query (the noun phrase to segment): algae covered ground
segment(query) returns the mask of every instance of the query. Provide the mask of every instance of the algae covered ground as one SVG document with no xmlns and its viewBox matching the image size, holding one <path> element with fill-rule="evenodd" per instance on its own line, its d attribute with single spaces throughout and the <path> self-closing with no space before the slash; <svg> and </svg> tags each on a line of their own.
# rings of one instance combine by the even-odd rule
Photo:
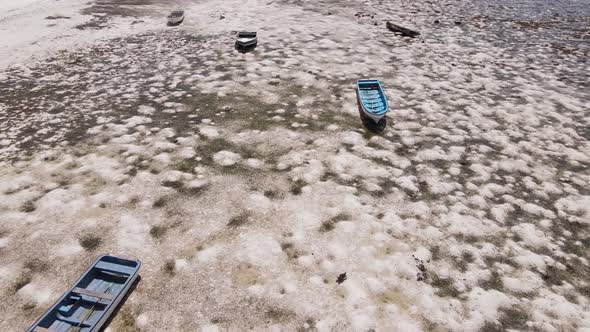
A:
<svg viewBox="0 0 590 332">
<path fill-rule="evenodd" d="M 141 280 L 106 330 L 115 331 L 590 331 L 590 107 L 588 49 L 583 42 L 589 39 L 586 8 L 548 7 L 540 14 L 520 1 L 491 5 L 481 1 L 222 1 L 126 1 L 30 0 L 18 5 L 0 5 L 0 66 L 0 297 L 0 331 L 24 330 L 41 315 L 98 255 L 105 253 L 142 260 Z M 360 121 L 354 88 L 357 78 L 380 78 L 390 103 L 387 128 L 381 133 L 370 133 Z M 258 30 L 259 46 L 250 53 L 235 51 L 232 36 L 238 30 Z M 386 20 L 421 32 L 418 38 L 402 38 L 385 29 Z M 187 19 L 177 27 L 165 26 L 168 10 L 184 7 Z M 522 18 L 522 7 L 536 15 Z"/>
</svg>

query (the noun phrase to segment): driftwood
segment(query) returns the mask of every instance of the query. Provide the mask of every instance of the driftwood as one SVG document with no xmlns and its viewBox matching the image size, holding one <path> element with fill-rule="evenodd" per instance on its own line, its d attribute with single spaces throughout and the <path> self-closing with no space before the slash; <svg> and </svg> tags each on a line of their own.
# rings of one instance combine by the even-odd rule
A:
<svg viewBox="0 0 590 332">
<path fill-rule="evenodd" d="M 416 31 L 411 30 L 392 23 L 388 21 L 386 23 L 386 27 L 391 31 L 402 36 L 414 38 L 420 35 L 420 33 Z"/>
</svg>

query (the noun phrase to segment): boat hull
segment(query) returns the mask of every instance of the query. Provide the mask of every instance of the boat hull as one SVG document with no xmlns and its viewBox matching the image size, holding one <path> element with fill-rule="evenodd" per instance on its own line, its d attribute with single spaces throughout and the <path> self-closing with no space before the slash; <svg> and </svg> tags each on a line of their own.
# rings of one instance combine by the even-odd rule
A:
<svg viewBox="0 0 590 332">
<path fill-rule="evenodd" d="M 240 39 L 236 40 L 236 45 L 240 47 L 251 47 L 256 45 L 257 43 L 257 38 L 253 38 L 251 39 Z"/>
<path fill-rule="evenodd" d="M 235 44 L 237 48 L 248 48 L 253 47 L 257 45 L 257 32 L 255 32 L 241 31 L 236 34 L 235 39 Z"/>
<path fill-rule="evenodd" d="M 370 112 L 365 108 L 361 105 L 361 107 L 363 114 L 367 117 L 371 119 L 376 123 L 378 123 L 385 115 L 386 114 L 377 115 Z"/>
<path fill-rule="evenodd" d="M 184 18 L 184 16 L 180 16 L 182 17 L 168 17 L 168 24 L 171 25 L 177 25 L 183 22 Z"/>
<path fill-rule="evenodd" d="M 138 277 L 138 272 L 141 265 L 141 261 L 123 259 L 108 255 L 104 255 L 97 258 L 94 262 L 62 296 L 27 330 L 28 332 L 43 331 L 65 332 L 72 329 L 82 332 L 90 332 L 99 331 L 112 314 L 121 303 Z"/>
<path fill-rule="evenodd" d="M 168 24 L 169 25 L 178 25 L 183 22 L 183 21 L 185 17 L 185 12 L 182 10 L 175 10 L 177 11 L 173 11 L 167 16 Z"/>
</svg>

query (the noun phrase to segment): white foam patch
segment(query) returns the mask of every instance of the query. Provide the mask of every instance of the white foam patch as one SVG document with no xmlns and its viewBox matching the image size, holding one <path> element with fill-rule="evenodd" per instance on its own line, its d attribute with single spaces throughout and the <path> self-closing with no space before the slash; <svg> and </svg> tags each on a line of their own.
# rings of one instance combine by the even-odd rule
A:
<svg viewBox="0 0 590 332">
<path fill-rule="evenodd" d="M 241 157 L 239 154 L 229 151 L 219 151 L 213 156 L 213 160 L 218 164 L 222 166 L 230 166 L 234 165 L 238 162 L 240 161 Z"/>
<path fill-rule="evenodd" d="M 198 189 L 203 188 L 209 185 L 210 183 L 210 181 L 206 179 L 196 179 L 186 183 L 185 186 L 190 189 Z"/>
<path fill-rule="evenodd" d="M 190 270 L 190 263 L 185 259 L 177 259 L 173 262 L 175 262 L 175 269 L 179 271 L 180 271 Z"/>
<path fill-rule="evenodd" d="M 427 150 L 423 150 L 418 153 L 418 157 L 422 160 L 430 161 L 439 160 L 451 161 L 459 159 L 464 148 L 462 147 L 450 147 L 449 151 L 445 151 L 438 147 L 433 149 Z"/>
<path fill-rule="evenodd" d="M 357 156 L 348 152 L 340 151 L 337 155 L 331 158 L 330 162 L 331 170 L 340 177 L 345 180 L 351 180 L 355 177 L 388 177 L 390 173 L 387 168 L 375 165 L 370 161 Z"/>
<path fill-rule="evenodd" d="M 244 163 L 245 165 L 253 169 L 260 169 L 264 167 L 264 162 L 258 159 L 253 158 L 249 158 L 244 161 Z"/>
<path fill-rule="evenodd" d="M 260 212 L 264 212 L 272 208 L 274 206 L 273 205 L 270 199 L 265 196 L 264 194 L 256 192 L 257 193 L 254 193 L 250 194 L 249 204 L 248 206 L 256 211 Z"/>
<path fill-rule="evenodd" d="M 140 313 L 135 320 L 135 324 L 140 328 L 145 328 L 149 326 L 150 318 L 148 314 L 149 313 Z"/>
<path fill-rule="evenodd" d="M 582 311 L 580 306 L 569 301 L 562 296 L 554 293 L 548 290 L 542 290 L 537 298 L 532 301 L 532 305 L 535 310 L 535 315 L 538 321 L 543 321 L 555 323 L 564 328 L 572 327 L 572 324 L 582 324 L 586 325 L 585 328 L 588 327 L 588 316 L 587 311 Z M 579 316 L 580 311 L 585 313 Z M 556 322 L 551 318 L 555 316 Z"/>
<path fill-rule="evenodd" d="M 22 287 L 18 292 L 18 295 L 39 305 L 47 304 L 52 298 L 52 294 L 53 294 L 52 290 L 48 288 L 43 286 L 36 282 L 31 282 Z"/>
<path fill-rule="evenodd" d="M 124 170 L 122 169 L 121 165 L 117 160 L 103 156 L 100 156 L 96 154 L 92 154 L 81 157 L 78 162 L 82 165 L 79 169 L 78 167 L 77 173 L 82 174 L 90 172 L 94 173 L 102 178 L 107 181 L 118 182 L 127 179 L 128 176 L 124 174 Z"/>
<path fill-rule="evenodd" d="M 4 238 L 0 238 L 0 248 L 4 248 L 7 247 L 10 242 L 10 239 L 7 237 L 2 237 Z"/>
<path fill-rule="evenodd" d="M 294 174 L 296 178 L 300 178 L 307 183 L 314 183 L 320 180 L 322 175 L 325 173 L 325 168 L 322 162 L 318 160 L 313 159 L 306 161 L 305 165 L 297 167 L 292 170 L 292 174 Z"/>
<path fill-rule="evenodd" d="M 482 236 L 491 235 L 500 230 L 494 223 L 488 220 L 467 215 L 463 215 L 453 212 L 448 214 L 441 217 L 441 222 L 448 225 L 448 231 L 452 234 L 456 234 L 476 236 Z"/>
<path fill-rule="evenodd" d="M 61 245 L 57 248 L 55 252 L 57 256 L 62 257 L 67 257 L 76 255 L 84 251 L 83 250 L 83 249 L 78 242 L 70 242 Z"/>
<path fill-rule="evenodd" d="M 166 152 L 170 152 L 175 150 L 176 149 L 176 145 L 174 143 L 163 141 L 158 141 L 153 144 L 153 147 L 156 153 Z"/>
<path fill-rule="evenodd" d="M 560 211 L 559 215 L 564 215 L 564 213 L 568 213 L 573 214 L 580 217 L 576 218 L 577 221 L 583 223 L 590 224 L 590 196 L 571 196 L 559 199 L 555 204 L 555 207 Z"/>
<path fill-rule="evenodd" d="M 153 107 L 144 105 L 140 105 L 138 109 L 138 113 L 146 115 L 152 115 L 155 113 L 155 109 Z"/>
<path fill-rule="evenodd" d="M 218 256 L 222 253 L 224 248 L 222 246 L 216 245 L 211 247 L 206 248 L 198 253 L 197 258 L 198 261 L 202 263 L 208 263 L 215 262 L 218 258 Z"/>
<path fill-rule="evenodd" d="M 526 245 L 534 248 L 547 247 L 551 247 L 551 242 L 545 235 L 543 231 L 536 228 L 534 224 L 523 223 L 516 226 L 512 227 L 512 231 L 520 236 Z"/>
<path fill-rule="evenodd" d="M 342 134 L 342 143 L 345 144 L 356 146 L 357 145 L 365 145 L 367 141 L 363 138 L 361 134 L 354 132 L 346 132 Z"/>
<path fill-rule="evenodd" d="M 209 139 L 213 139 L 219 137 L 219 132 L 216 128 L 212 127 L 202 127 L 199 129 L 199 133 Z"/>
<path fill-rule="evenodd" d="M 486 291 L 480 288 L 475 288 L 468 294 L 468 307 L 470 310 L 470 314 L 471 318 L 467 320 L 466 324 L 468 329 L 477 329 L 484 325 L 485 322 L 498 323 L 498 311 L 500 307 L 508 307 L 512 304 L 512 300 L 506 295 L 496 290 L 490 290 Z"/>
<path fill-rule="evenodd" d="M 397 185 L 406 190 L 413 192 L 417 192 L 419 189 L 416 185 L 416 177 L 414 176 L 400 176 L 402 177 L 397 177 L 393 180 Z"/>
<path fill-rule="evenodd" d="M 220 330 L 218 326 L 213 324 L 209 324 L 202 327 L 200 331 L 203 332 L 219 332 Z"/>
<path fill-rule="evenodd" d="M 0 266 L 0 280 L 4 281 L 8 281 L 12 279 L 16 276 L 18 272 L 18 268 L 16 266 L 12 265 L 3 265 L 5 266 Z"/>
<path fill-rule="evenodd" d="M 61 189 L 56 189 L 49 192 L 36 202 L 37 210 L 40 213 L 47 216 L 56 216 L 65 217 L 72 216 L 78 213 L 87 206 L 87 201 L 74 187 L 68 190 L 59 188 Z"/>
<path fill-rule="evenodd" d="M 146 249 L 145 245 L 147 240 L 147 235 L 150 227 L 138 218 L 128 215 L 123 215 L 120 219 L 119 224 L 119 228 L 117 236 L 118 245 L 123 248 L 138 249 Z"/>
<path fill-rule="evenodd" d="M 278 267 L 278 263 L 284 258 L 280 245 L 271 235 L 263 233 L 251 232 L 239 234 L 240 246 L 236 254 L 238 259 L 246 261 L 254 265 L 273 269 Z"/>
<path fill-rule="evenodd" d="M 172 159 L 171 160 L 170 154 L 166 153 L 162 153 L 153 157 L 153 160 L 165 165 L 170 163 Z"/>
<path fill-rule="evenodd" d="M 134 116 L 130 118 L 123 121 L 126 125 L 126 127 L 130 128 L 138 126 L 143 124 L 147 124 L 152 122 L 151 118 L 143 116 Z"/>
<path fill-rule="evenodd" d="M 194 157 L 195 157 L 196 153 L 193 147 L 186 147 L 184 148 L 183 148 L 178 152 L 178 156 L 184 159 L 190 159 Z"/>
<path fill-rule="evenodd" d="M 194 176 L 190 173 L 185 173 L 180 171 L 174 170 L 169 170 L 159 174 L 159 176 L 161 183 L 174 183 L 188 181 L 192 180 Z"/>
<path fill-rule="evenodd" d="M 16 192 L 32 184 L 34 180 L 31 176 L 27 175 L 22 175 L 24 176 L 19 176 L 11 178 L 2 178 L 2 181 L 0 183 L 0 192 L 6 194 Z"/>
<path fill-rule="evenodd" d="M 515 277 L 506 276 L 502 278 L 502 283 L 505 288 L 513 292 L 518 293 L 531 293 L 536 291 L 543 286 L 543 281 L 537 272 L 535 273 L 531 271 L 526 270 L 521 273 L 514 276 Z"/>
</svg>

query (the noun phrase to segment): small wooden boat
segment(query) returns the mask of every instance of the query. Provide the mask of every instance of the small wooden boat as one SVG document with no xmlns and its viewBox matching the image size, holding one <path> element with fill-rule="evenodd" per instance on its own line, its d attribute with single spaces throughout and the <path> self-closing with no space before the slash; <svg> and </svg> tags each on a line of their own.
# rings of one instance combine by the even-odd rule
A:
<svg viewBox="0 0 590 332">
<path fill-rule="evenodd" d="M 182 10 L 178 10 L 176 11 L 172 11 L 170 15 L 169 14 L 167 18 L 168 20 L 168 24 L 171 25 L 177 25 L 181 23 L 184 19 L 184 11 Z"/>
<path fill-rule="evenodd" d="M 409 37 L 414 38 L 420 35 L 420 33 L 398 25 L 392 23 L 388 21 L 387 20 L 386 25 L 387 29 L 393 32 L 397 35 L 400 35 L 404 37 Z"/>
<path fill-rule="evenodd" d="M 65 292 L 52 307 L 51 307 L 26 331 L 31 332 L 55 332 L 78 331 L 91 332 L 98 331 L 127 293 L 137 277 L 141 262 L 137 260 L 128 260 L 108 255 L 104 255 L 97 258 L 94 262 L 81 276 L 70 289 Z"/>
<path fill-rule="evenodd" d="M 379 80 L 357 80 L 357 93 L 358 101 L 363 113 L 377 123 L 384 117 L 388 109 L 388 103 Z"/>
<path fill-rule="evenodd" d="M 253 32 L 241 31 L 243 32 L 238 32 L 236 35 L 236 45 L 237 47 L 246 48 L 253 47 L 257 45 L 257 32 Z"/>
</svg>

